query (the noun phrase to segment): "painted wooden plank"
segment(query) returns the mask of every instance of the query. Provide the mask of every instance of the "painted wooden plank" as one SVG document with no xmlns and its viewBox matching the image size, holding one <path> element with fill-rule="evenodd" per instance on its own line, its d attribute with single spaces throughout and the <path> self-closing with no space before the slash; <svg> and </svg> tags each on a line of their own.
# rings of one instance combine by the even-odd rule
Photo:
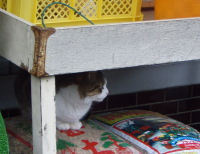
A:
<svg viewBox="0 0 200 154">
<path fill-rule="evenodd" d="M 31 29 L 32 24 L 25 21 L 20 18 L 5 11 L 1 9 L 0 10 L 0 55 L 16 64 L 17 65 L 21 67 L 23 67 L 29 70 L 30 71 L 31 70 L 33 65 L 34 45 L 35 42 L 34 35 Z"/>
<path fill-rule="evenodd" d="M 199 51 L 200 47 L 199 39 L 200 27 L 200 18 L 193 18 L 191 19 L 168 20 L 164 21 L 155 21 L 131 23 L 103 25 L 80 27 L 57 28 L 55 34 L 49 38 L 47 45 L 47 49 L 45 65 L 45 71 L 50 75 L 70 73 L 86 71 L 121 68 L 143 65 L 150 65 L 183 61 L 195 60 L 199 59 L 200 55 Z M 19 66 L 24 66 L 30 71 L 33 65 L 34 35 L 31 29 L 32 24 L 25 21 L 2 10 L 0 10 L 0 21 L 5 24 L 0 24 L 0 30 L 2 35 L 0 35 L 0 55 L 1 55 Z"/>
<path fill-rule="evenodd" d="M 56 154 L 56 123 L 55 104 L 54 98 L 55 96 L 55 78 L 53 75 L 52 77 L 38 78 L 31 76 L 32 94 L 32 111 L 33 131 L 33 153 L 36 154 Z"/>
<path fill-rule="evenodd" d="M 77 72 L 120 68 L 137 66 L 142 65 L 150 65 L 183 61 L 195 60 L 200 59 L 200 18 L 193 18 L 189 19 L 168 20 L 162 21 L 150 21 L 131 23 L 104 25 L 100 25 L 81 27 L 61 28 L 57 28 L 55 33 L 48 39 L 47 46 L 46 66 L 45 67 L 46 72 L 51 75 L 56 74 L 70 73 Z"/>
</svg>

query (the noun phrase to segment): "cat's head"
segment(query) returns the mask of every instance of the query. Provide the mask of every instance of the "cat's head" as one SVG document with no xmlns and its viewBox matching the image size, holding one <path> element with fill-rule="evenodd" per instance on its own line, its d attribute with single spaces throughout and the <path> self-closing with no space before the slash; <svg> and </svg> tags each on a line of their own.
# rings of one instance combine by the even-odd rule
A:
<svg viewBox="0 0 200 154">
<path fill-rule="evenodd" d="M 97 102 L 103 101 L 104 98 L 108 95 L 107 82 L 104 77 L 102 73 L 103 72 L 98 71 L 96 72 L 90 72 L 82 73 L 77 79 L 77 81 L 76 81 L 79 87 L 79 91 L 81 98 L 87 98 L 85 97 L 92 99 L 92 101 L 99 101 Z"/>
</svg>

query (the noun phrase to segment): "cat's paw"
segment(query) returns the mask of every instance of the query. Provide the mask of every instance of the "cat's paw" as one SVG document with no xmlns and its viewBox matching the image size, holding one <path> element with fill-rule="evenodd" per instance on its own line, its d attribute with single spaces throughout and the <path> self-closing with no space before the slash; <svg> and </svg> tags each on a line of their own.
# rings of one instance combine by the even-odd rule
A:
<svg viewBox="0 0 200 154">
<path fill-rule="evenodd" d="M 79 122 L 77 122 L 70 124 L 70 128 L 76 130 L 80 129 L 82 127 L 82 123 L 78 121 Z"/>
<path fill-rule="evenodd" d="M 70 125 L 67 123 L 59 123 L 58 125 L 57 123 L 57 128 L 60 130 L 66 130 L 70 129 Z"/>
</svg>

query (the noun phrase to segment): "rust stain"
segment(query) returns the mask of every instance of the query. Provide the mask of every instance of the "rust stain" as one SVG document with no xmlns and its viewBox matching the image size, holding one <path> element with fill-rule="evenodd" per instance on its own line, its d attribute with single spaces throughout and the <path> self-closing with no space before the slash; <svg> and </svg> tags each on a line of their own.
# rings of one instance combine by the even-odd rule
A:
<svg viewBox="0 0 200 154">
<path fill-rule="evenodd" d="M 34 54 L 34 58 L 33 63 L 34 61 L 33 67 L 31 71 L 31 74 L 37 76 L 37 77 L 48 76 L 48 75 L 45 71 L 45 67 L 46 51 L 47 39 L 48 41 L 49 36 L 56 32 L 54 28 L 42 28 L 37 26 L 33 26 L 31 27 L 34 33 L 35 37 L 35 45 Z"/>
</svg>

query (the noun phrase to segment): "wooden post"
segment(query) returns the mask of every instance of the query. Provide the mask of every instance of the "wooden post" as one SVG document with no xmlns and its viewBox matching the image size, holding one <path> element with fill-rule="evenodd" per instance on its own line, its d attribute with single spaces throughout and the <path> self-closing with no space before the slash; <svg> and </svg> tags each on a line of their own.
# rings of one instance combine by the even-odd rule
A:
<svg viewBox="0 0 200 154">
<path fill-rule="evenodd" d="M 56 123 L 55 104 L 55 99 L 54 101 L 55 93 L 55 76 L 49 77 L 38 78 L 32 75 L 31 78 L 32 101 L 32 113 L 33 133 L 33 154 L 56 154 Z"/>
</svg>

